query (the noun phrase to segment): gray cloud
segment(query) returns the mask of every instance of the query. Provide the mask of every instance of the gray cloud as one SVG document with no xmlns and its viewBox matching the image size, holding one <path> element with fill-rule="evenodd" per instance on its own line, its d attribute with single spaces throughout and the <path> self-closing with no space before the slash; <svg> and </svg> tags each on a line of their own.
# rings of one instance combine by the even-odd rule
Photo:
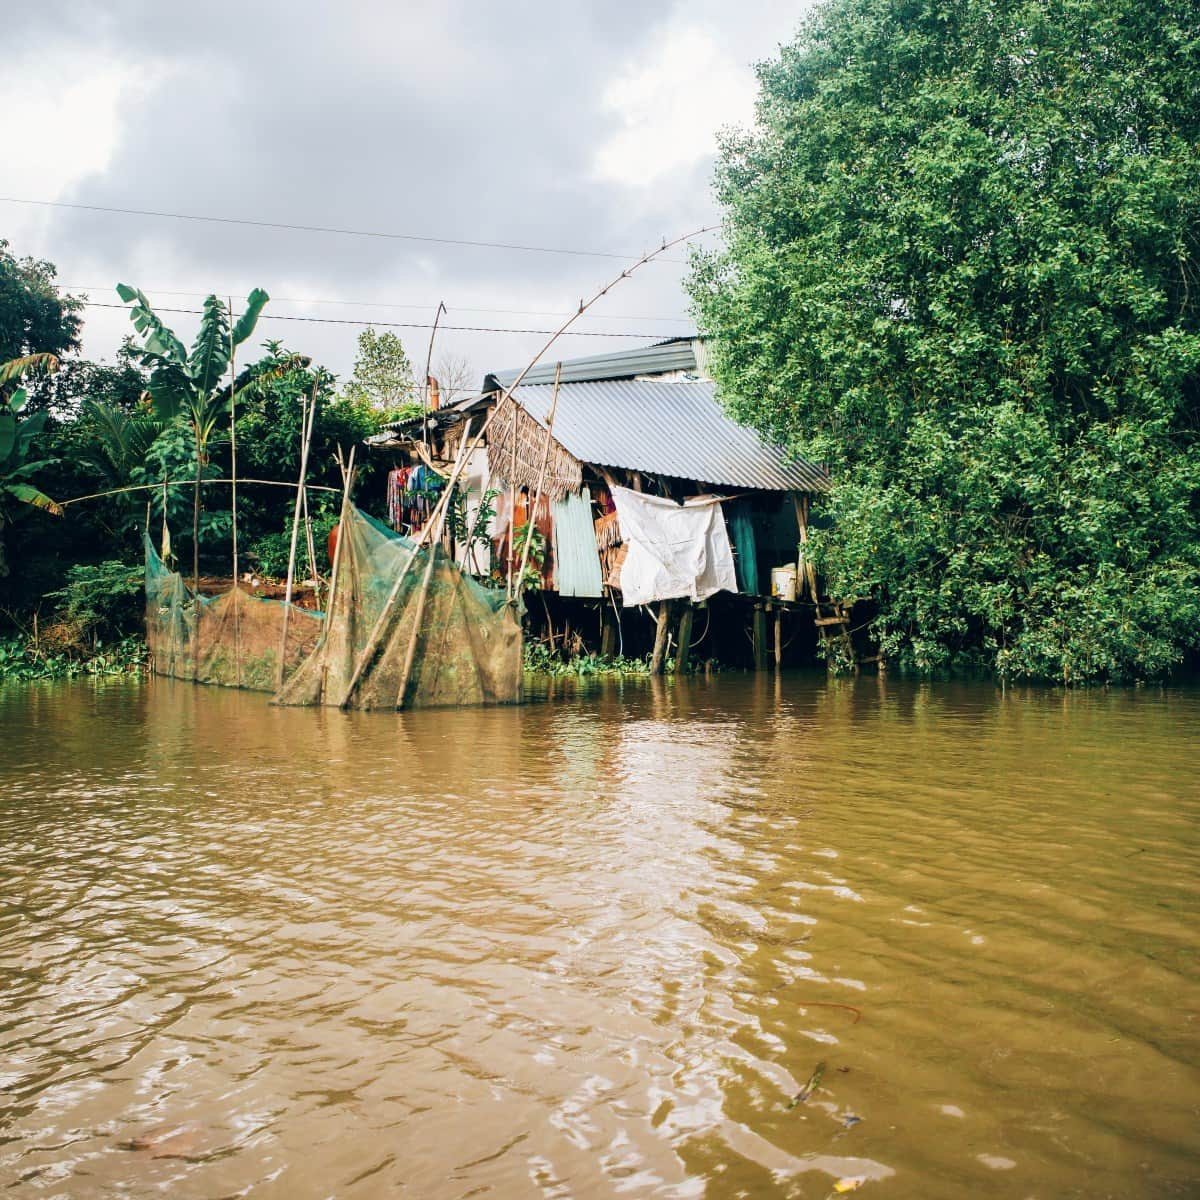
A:
<svg viewBox="0 0 1200 1200">
<path fill-rule="evenodd" d="M 741 62 L 768 56 L 800 16 L 763 0 L 730 7 L 707 3 L 499 4 L 156 4 L 115 0 L 109 4 L 22 6 L 13 37 L 35 70 L 39 46 L 69 47 L 129 64 L 131 72 L 155 80 L 140 103 L 123 111 L 118 147 L 106 169 L 78 180 L 63 199 L 81 203 L 597 250 L 635 251 L 715 216 L 708 182 L 712 161 L 698 160 L 647 189 L 631 189 L 593 175 L 596 148 L 621 128 L 621 116 L 602 103 L 607 86 L 634 60 L 654 53 L 689 23 L 706 23 Z M 196 291 L 262 285 L 276 295 L 385 300 L 395 304 L 447 302 L 453 311 L 473 307 L 562 309 L 590 291 L 621 264 L 595 259 L 347 237 L 55 210 L 30 251 L 58 260 L 66 283 L 130 282 Z M 606 303 L 606 314 L 675 315 L 685 312 L 678 266 L 652 266 Z M 264 330 L 348 370 L 356 331 L 349 327 L 263 324 Z M 448 334 L 443 346 L 465 354 L 481 370 L 518 361 L 536 347 L 537 337 Z M 420 312 L 277 306 L 271 312 L 422 320 Z M 543 326 L 550 319 L 461 312 L 451 323 Z M 110 348 L 120 319 L 93 312 L 91 353 Z M 593 352 L 610 343 L 579 338 L 564 344 L 563 356 Z M 413 330 L 404 338 L 415 358 L 423 358 L 424 334 Z M 591 322 L 589 328 L 623 327 L 617 322 Z M 162 301 L 192 308 L 184 297 Z M 81 270 L 101 278 L 71 279 Z"/>
</svg>

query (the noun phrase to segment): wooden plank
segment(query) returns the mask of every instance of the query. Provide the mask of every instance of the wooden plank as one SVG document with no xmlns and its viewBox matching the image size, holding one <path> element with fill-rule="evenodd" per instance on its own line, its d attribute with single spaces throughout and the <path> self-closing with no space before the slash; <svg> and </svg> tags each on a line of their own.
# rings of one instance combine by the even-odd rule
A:
<svg viewBox="0 0 1200 1200">
<path fill-rule="evenodd" d="M 846 625 L 850 622 L 847 616 L 843 615 L 832 617 L 819 617 L 814 619 L 814 624 L 819 627 L 838 625 Z"/>
</svg>

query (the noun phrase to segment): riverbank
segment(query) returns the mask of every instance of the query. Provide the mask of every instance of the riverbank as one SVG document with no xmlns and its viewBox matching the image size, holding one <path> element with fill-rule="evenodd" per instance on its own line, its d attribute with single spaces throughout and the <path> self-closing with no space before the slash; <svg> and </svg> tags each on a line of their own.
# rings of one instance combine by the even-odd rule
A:
<svg viewBox="0 0 1200 1200">
<path fill-rule="evenodd" d="M 82 654 L 44 649 L 32 638 L 19 636 L 0 639 L 0 683 L 7 681 L 59 680 L 90 676 L 140 675 L 147 670 L 150 655 L 144 639 L 135 634 L 110 643 L 98 642 L 90 652 Z"/>
<path fill-rule="evenodd" d="M 72 653 L 48 650 L 30 637 L 11 637 L 0 640 L 0 682 L 68 679 L 89 676 L 141 675 L 149 670 L 149 649 L 141 635 L 130 635 L 112 643 L 98 643 L 93 651 Z M 606 677 L 649 677 L 650 659 L 619 657 L 608 661 L 593 654 L 566 660 L 556 656 L 539 642 L 525 646 L 524 663 L 527 674 L 551 679 Z M 712 664 L 699 664 L 696 669 L 710 671 L 720 668 Z M 673 673 L 673 662 L 665 663 L 668 673 Z"/>
</svg>

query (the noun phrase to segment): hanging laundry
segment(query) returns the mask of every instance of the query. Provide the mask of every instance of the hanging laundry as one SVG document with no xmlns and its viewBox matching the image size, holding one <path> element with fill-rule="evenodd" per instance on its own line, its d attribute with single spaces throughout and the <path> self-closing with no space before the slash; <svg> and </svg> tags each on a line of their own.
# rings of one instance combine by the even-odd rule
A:
<svg viewBox="0 0 1200 1200">
<path fill-rule="evenodd" d="M 729 530 L 735 547 L 737 573 L 743 592 L 753 595 L 759 594 L 759 588 L 756 539 L 750 504 L 743 501 L 730 505 Z"/>
<path fill-rule="evenodd" d="M 721 590 L 738 591 L 732 551 L 721 508 L 722 496 L 695 497 L 680 506 L 673 501 L 617 487 L 611 489 L 628 553 L 621 568 L 621 587 L 624 606 L 682 597 L 701 600 Z"/>
<path fill-rule="evenodd" d="M 395 469 L 389 473 L 387 484 L 387 508 L 389 525 L 396 531 L 417 531 L 426 523 L 444 486 L 443 478 L 423 464 L 412 467 Z"/>
</svg>

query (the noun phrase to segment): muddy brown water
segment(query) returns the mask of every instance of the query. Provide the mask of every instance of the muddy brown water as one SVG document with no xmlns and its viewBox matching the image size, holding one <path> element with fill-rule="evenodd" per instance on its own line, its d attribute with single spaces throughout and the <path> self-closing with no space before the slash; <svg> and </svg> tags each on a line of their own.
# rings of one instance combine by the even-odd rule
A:
<svg viewBox="0 0 1200 1200">
<path fill-rule="evenodd" d="M 799 676 L 603 686 L 514 710 L 361 714 L 272 708 L 259 696 L 162 681 L 0 688 L 0 1181 L 13 1195 L 69 1197 L 823 1197 L 938 1198 L 1182 1197 L 1200 1195 L 1200 692 L 1189 689 L 1072 693 Z"/>
</svg>

